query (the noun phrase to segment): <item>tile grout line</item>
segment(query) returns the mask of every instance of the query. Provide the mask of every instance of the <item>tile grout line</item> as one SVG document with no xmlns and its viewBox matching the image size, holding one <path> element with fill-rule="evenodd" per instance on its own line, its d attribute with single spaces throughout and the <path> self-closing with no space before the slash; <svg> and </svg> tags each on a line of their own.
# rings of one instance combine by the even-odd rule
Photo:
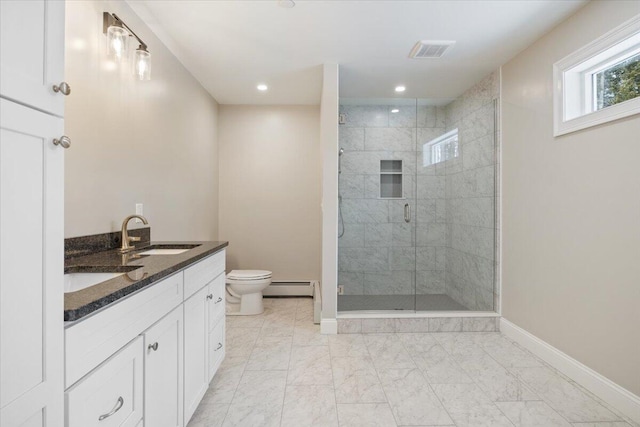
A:
<svg viewBox="0 0 640 427">
<path fill-rule="evenodd" d="M 469 375 L 468 371 L 462 367 L 456 359 L 455 356 L 447 351 L 443 345 L 442 347 L 444 350 L 451 358 L 452 362 L 462 370 L 473 382 L 474 386 L 478 388 L 481 391 L 486 393 L 473 376 Z M 504 415 L 508 422 L 514 425 L 514 424 L 502 411 L 496 403 L 496 402 L 491 399 L 488 399 L 491 403 L 500 413 Z M 474 342 L 473 345 L 478 347 L 486 355 L 491 358 L 491 357 L 485 350 L 481 345 Z M 494 360 L 501 367 L 509 374 L 511 374 L 509 371 L 496 361 Z M 440 343 L 440 340 L 435 339 Z M 518 377 L 515 379 L 519 381 Z M 451 333 L 457 333 L 456 331 Z M 472 333 L 471 331 L 466 333 Z M 463 331 L 459 333 L 464 333 Z"/>
<path fill-rule="evenodd" d="M 291 345 L 289 351 L 289 361 L 288 361 L 285 379 L 284 390 L 280 412 L 280 422 L 279 424 L 281 427 L 283 422 L 284 406 L 286 398 L 287 389 L 289 386 L 288 382 L 291 364 L 292 355 L 293 351 L 293 342 L 295 331 L 295 326 L 297 319 L 297 315 L 298 307 L 300 300 L 298 300 L 295 307 L 294 314 L 294 329 L 292 333 L 291 341 Z"/>
<path fill-rule="evenodd" d="M 497 402 L 492 402 L 493 404 L 497 409 L 505 418 L 510 423 L 515 426 L 514 422 L 508 417 L 506 413 L 504 413 L 500 407 L 495 403 Z"/>
<path fill-rule="evenodd" d="M 363 340 L 365 348 L 373 366 L 377 378 L 383 393 L 385 397 L 386 402 L 385 402 L 391 412 L 393 419 L 397 427 L 398 425 L 398 421 L 394 412 L 391 408 L 390 402 L 386 392 L 382 384 L 378 370 L 378 369 L 375 365 L 374 361 L 366 341 L 363 336 Z M 361 331 L 360 335 L 365 335 Z"/>
<path fill-rule="evenodd" d="M 428 378 L 424 373 L 422 369 L 419 367 L 411 353 L 408 350 L 402 341 L 399 342 L 407 352 L 418 370 L 424 377 L 427 384 L 434 396 L 438 401 L 453 423 L 454 426 L 457 426 L 456 422 L 441 400 L 438 396 Z M 433 338 L 436 343 L 436 345 L 440 345 L 436 338 L 434 336 Z M 430 337 L 431 332 L 427 332 Z"/>
<path fill-rule="evenodd" d="M 327 343 L 327 344 L 329 355 L 330 364 L 332 377 L 332 383 L 333 395 L 336 413 L 336 425 L 340 427 L 340 422 L 338 412 L 338 404 L 336 394 L 336 390 L 335 377 L 333 367 L 333 358 L 331 354 L 329 339 L 328 338 Z M 337 333 L 336 336 L 338 335 Z"/>
</svg>

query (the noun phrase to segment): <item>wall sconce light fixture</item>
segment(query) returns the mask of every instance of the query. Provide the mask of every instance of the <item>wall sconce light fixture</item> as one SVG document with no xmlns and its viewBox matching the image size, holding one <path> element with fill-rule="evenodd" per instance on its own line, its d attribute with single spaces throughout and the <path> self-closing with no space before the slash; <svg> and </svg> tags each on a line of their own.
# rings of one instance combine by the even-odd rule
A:
<svg viewBox="0 0 640 427">
<path fill-rule="evenodd" d="M 103 12 L 103 32 L 107 37 L 107 52 L 109 56 L 120 62 L 128 56 L 128 43 L 129 37 L 133 37 L 138 41 L 139 45 L 134 54 L 133 67 L 133 73 L 136 78 L 140 80 L 150 80 L 151 60 L 151 56 L 146 45 L 115 13 Z"/>
</svg>

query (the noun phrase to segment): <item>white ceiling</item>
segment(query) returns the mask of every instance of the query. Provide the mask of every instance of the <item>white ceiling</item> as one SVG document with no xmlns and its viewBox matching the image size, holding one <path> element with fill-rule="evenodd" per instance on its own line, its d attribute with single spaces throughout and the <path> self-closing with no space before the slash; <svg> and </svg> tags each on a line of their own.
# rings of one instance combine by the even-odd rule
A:
<svg viewBox="0 0 640 427">
<path fill-rule="evenodd" d="M 321 63 L 340 64 L 340 96 L 352 98 L 369 97 L 377 98 L 396 97 L 394 86 L 404 84 L 407 88 L 403 98 L 454 98 L 487 74 L 501 65 L 585 4 L 587 0 L 403 1 L 296 0 L 296 6 L 290 9 L 279 7 L 277 0 L 189 1 L 128 0 L 129 4 L 220 104 L 319 104 L 322 84 Z M 456 45 L 442 59 L 409 60 L 408 54 L 417 40 L 456 40 Z M 264 93 L 256 90 L 257 83 L 267 83 L 270 89 Z"/>
</svg>

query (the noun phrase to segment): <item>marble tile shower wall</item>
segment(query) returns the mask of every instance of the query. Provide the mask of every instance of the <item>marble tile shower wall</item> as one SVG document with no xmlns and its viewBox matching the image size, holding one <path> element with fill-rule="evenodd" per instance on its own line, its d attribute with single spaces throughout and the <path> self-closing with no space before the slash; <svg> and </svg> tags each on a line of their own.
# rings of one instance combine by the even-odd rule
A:
<svg viewBox="0 0 640 427">
<path fill-rule="evenodd" d="M 398 113 L 391 113 L 392 106 L 340 105 L 340 112 L 346 115 L 346 124 L 340 125 L 339 138 L 340 147 L 345 150 L 341 160 L 341 173 L 339 178 L 344 234 L 339 240 L 339 282 L 347 295 L 410 295 L 416 293 L 445 293 L 445 269 L 446 243 L 444 167 L 419 168 L 416 172 L 416 141 L 435 138 L 445 131 L 445 111 L 443 107 L 413 106 L 398 106 Z M 380 199 L 380 160 L 403 160 L 403 199 Z M 423 230 L 414 228 L 417 221 L 404 222 L 404 203 L 408 203 L 414 208 L 414 216 L 419 223 L 430 224 Z"/>
<path fill-rule="evenodd" d="M 497 290 L 494 291 L 494 268 L 496 257 L 496 252 L 494 235 L 496 231 L 495 210 L 496 203 L 494 185 L 497 157 L 494 132 L 494 101 L 499 95 L 499 75 L 495 71 L 446 107 L 445 122 L 447 131 L 458 128 L 460 156 L 447 162 L 445 170 L 446 216 L 446 232 L 447 246 L 445 260 L 445 293 L 471 310 L 496 310 Z"/>
</svg>

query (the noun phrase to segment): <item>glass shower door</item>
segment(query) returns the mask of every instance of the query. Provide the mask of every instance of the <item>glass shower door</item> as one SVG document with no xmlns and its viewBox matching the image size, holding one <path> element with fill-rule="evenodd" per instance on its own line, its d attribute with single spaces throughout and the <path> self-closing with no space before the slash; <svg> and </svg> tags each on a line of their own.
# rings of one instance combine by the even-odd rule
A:
<svg viewBox="0 0 640 427">
<path fill-rule="evenodd" d="M 416 276 L 416 158 L 416 100 L 391 100 L 341 99 L 340 112 L 344 120 L 339 129 L 340 159 L 339 190 L 340 219 L 338 247 L 338 282 L 339 288 L 338 311 L 387 310 L 415 310 Z"/>
</svg>

